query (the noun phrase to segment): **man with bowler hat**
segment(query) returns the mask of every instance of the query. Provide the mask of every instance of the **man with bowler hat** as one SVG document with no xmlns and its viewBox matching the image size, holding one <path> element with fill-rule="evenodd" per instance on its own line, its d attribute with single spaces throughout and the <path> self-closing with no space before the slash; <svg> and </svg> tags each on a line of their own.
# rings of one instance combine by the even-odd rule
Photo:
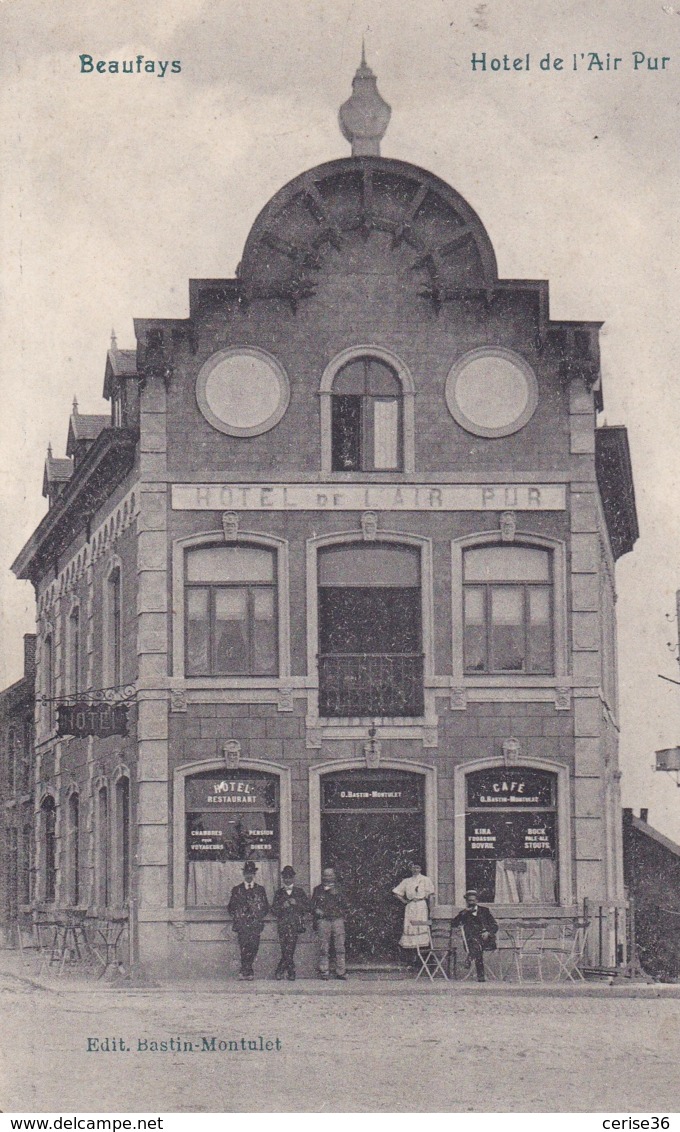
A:
<svg viewBox="0 0 680 1132">
<path fill-rule="evenodd" d="M 452 926 L 461 928 L 463 934 L 466 950 L 470 960 L 475 963 L 477 981 L 485 981 L 485 974 L 483 952 L 496 949 L 496 935 L 498 931 L 498 926 L 489 909 L 478 904 L 478 892 L 474 889 L 469 889 L 463 894 L 467 907 L 459 913 L 452 921 Z"/>
<path fill-rule="evenodd" d="M 276 980 L 282 980 L 286 976 L 288 980 L 294 981 L 296 977 L 294 956 L 299 934 L 306 932 L 305 918 L 310 908 L 308 897 L 304 890 L 294 884 L 296 873 L 292 866 L 286 865 L 281 872 L 282 885 L 275 894 L 272 906 L 272 910 L 277 922 L 277 928 L 281 951 L 281 957 L 275 973 Z"/>
<path fill-rule="evenodd" d="M 257 954 L 266 914 L 270 910 L 265 888 L 255 883 L 255 876 L 258 870 L 254 861 L 249 860 L 244 863 L 243 870 L 244 881 L 232 889 L 227 911 L 232 917 L 232 928 L 236 932 L 239 944 L 241 967 L 239 976 L 241 980 L 253 981 L 254 977 L 253 963 Z"/>
</svg>

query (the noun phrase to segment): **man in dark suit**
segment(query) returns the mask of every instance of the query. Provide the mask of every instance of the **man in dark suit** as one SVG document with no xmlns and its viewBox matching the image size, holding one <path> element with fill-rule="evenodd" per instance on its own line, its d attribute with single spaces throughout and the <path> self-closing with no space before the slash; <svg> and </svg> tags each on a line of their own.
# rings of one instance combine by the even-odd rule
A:
<svg viewBox="0 0 680 1132">
<path fill-rule="evenodd" d="M 306 930 L 305 919 L 310 909 L 309 900 L 304 890 L 294 884 L 295 870 L 290 866 L 285 866 L 281 873 L 282 885 L 275 894 L 272 909 L 277 921 L 278 934 L 281 950 L 281 957 L 275 973 L 276 979 L 281 980 L 285 976 L 291 981 L 296 979 L 294 956 L 299 934 Z"/>
<path fill-rule="evenodd" d="M 459 913 L 452 922 L 452 927 L 461 927 L 468 956 L 475 964 L 477 980 L 481 982 L 485 980 L 485 974 L 483 952 L 496 949 L 496 935 L 498 931 L 498 926 L 489 909 L 478 904 L 478 894 L 476 889 L 470 889 L 463 894 L 467 907 Z"/>
<path fill-rule="evenodd" d="M 227 909 L 232 918 L 232 927 L 237 935 L 240 951 L 241 967 L 239 979 L 251 981 L 254 979 L 253 964 L 258 951 L 262 931 L 266 914 L 270 909 L 265 889 L 254 882 L 258 867 L 254 861 L 246 861 L 243 867 L 244 882 L 233 888 Z"/>
</svg>

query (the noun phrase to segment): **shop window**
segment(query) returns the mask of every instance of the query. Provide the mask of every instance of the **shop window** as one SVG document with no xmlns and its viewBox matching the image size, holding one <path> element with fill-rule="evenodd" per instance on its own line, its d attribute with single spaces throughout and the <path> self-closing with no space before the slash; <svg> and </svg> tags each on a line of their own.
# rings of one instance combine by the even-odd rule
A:
<svg viewBox="0 0 680 1132">
<path fill-rule="evenodd" d="M 79 796 L 77 792 L 72 792 L 68 799 L 67 854 L 67 898 L 69 903 L 74 906 L 78 905 L 80 898 L 80 815 Z"/>
<path fill-rule="evenodd" d="M 552 904 L 557 902 L 557 852 L 556 775 L 542 770 L 518 767 L 487 769 L 467 774 L 466 825 L 466 887 L 477 888 L 481 902 L 504 904 Z"/>
<path fill-rule="evenodd" d="M 81 646 L 80 613 L 79 609 L 75 607 L 69 618 L 69 648 L 68 671 L 68 690 L 71 695 L 77 695 L 80 690 L 81 668 Z"/>
<path fill-rule="evenodd" d="M 56 805 L 53 797 L 47 796 L 41 804 L 42 832 L 43 866 L 44 899 L 47 904 L 55 901 L 56 889 Z"/>
<path fill-rule="evenodd" d="M 116 806 L 115 821 L 115 873 L 118 889 L 117 897 L 121 905 L 126 905 L 129 899 L 130 891 L 130 784 L 127 775 L 118 779 L 115 789 L 115 802 Z"/>
<path fill-rule="evenodd" d="M 423 714 L 423 661 L 420 572 L 420 551 L 414 547 L 376 542 L 371 544 L 346 544 L 320 549 L 318 558 L 319 582 L 319 713 L 325 717 L 379 717 L 418 716 Z"/>
<path fill-rule="evenodd" d="M 104 649 L 105 653 L 105 682 L 111 687 L 119 687 L 122 683 L 122 579 L 120 566 L 115 566 L 110 572 L 106 580 L 105 605 L 104 615 L 105 619 Z"/>
<path fill-rule="evenodd" d="M 551 553 L 546 550 L 521 546 L 485 546 L 467 549 L 463 557 L 464 649 L 465 671 L 469 673 L 507 673 L 550 674 L 554 671 L 553 646 L 553 594 Z"/>
<path fill-rule="evenodd" d="M 193 676 L 245 675 L 252 676 L 275 675 L 278 671 L 278 647 L 275 555 L 273 551 L 253 546 L 238 545 L 230 547 L 211 546 L 188 551 L 185 558 L 186 610 L 186 675 Z"/>
<path fill-rule="evenodd" d="M 403 430 L 402 387 L 398 376 L 393 368 L 375 357 L 368 356 L 353 359 L 339 370 L 333 382 L 331 405 L 332 471 L 363 471 L 400 470 L 403 465 Z"/>
<path fill-rule="evenodd" d="M 105 908 L 109 903 L 110 870 L 109 847 L 110 842 L 109 829 L 109 812 L 108 791 L 106 786 L 101 786 L 97 792 L 96 803 L 96 869 L 97 903 Z"/>
<path fill-rule="evenodd" d="M 246 859 L 255 860 L 258 865 L 257 882 L 264 886 L 271 901 L 278 884 L 280 857 L 280 816 L 278 777 L 261 772 L 249 771 L 234 773 L 218 771 L 187 778 L 185 785 L 186 901 L 189 906 L 224 906 L 228 903 L 232 887 L 242 881 L 242 867 Z"/>
</svg>

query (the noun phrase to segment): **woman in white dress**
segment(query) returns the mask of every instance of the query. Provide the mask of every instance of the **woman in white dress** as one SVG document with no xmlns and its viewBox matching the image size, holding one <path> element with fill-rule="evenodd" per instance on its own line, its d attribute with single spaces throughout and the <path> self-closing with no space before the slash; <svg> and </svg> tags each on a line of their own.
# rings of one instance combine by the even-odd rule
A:
<svg viewBox="0 0 680 1132">
<path fill-rule="evenodd" d="M 436 890 L 430 878 L 423 874 L 419 863 L 413 861 L 410 865 L 411 876 L 404 879 L 392 891 L 405 906 L 403 930 L 399 943 L 402 948 L 409 949 L 428 946 L 430 942 L 430 934 L 429 923 L 431 915 L 431 904 Z"/>
</svg>

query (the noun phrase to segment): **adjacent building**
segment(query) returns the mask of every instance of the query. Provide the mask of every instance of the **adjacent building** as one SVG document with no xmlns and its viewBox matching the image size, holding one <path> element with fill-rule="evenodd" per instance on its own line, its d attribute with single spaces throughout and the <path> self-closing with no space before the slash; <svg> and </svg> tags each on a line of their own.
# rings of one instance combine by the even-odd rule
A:
<svg viewBox="0 0 680 1132">
<path fill-rule="evenodd" d="M 254 858 L 270 898 L 284 864 L 292 863 L 305 886 L 317 884 L 323 864 L 334 863 L 352 902 L 347 947 L 355 964 L 393 960 L 402 910 L 390 891 L 416 856 L 437 886 L 437 916 L 448 916 L 472 884 L 497 915 L 575 916 L 584 902 L 623 904 L 615 629 L 615 562 L 638 537 L 626 429 L 596 426 L 602 402 L 597 321 L 552 320 L 546 281 L 499 279 L 493 247 L 480 218 L 453 188 L 425 169 L 378 154 L 390 114 L 363 60 L 340 120 L 353 154 L 303 172 L 266 203 L 249 233 L 236 278 L 192 280 L 187 318 L 135 320 L 136 350 L 109 349 L 104 386 L 109 416 L 72 415 L 65 460 L 48 457 L 44 479 L 50 509 L 13 565 L 16 575 L 33 581 L 38 601 L 34 904 L 88 907 L 96 916 L 127 906 L 136 960 L 146 969 L 227 972 L 237 955 L 225 905 L 245 859 Z M 274 964 L 274 931 L 269 925 L 261 951 L 262 971 Z M 313 940 L 308 936 L 304 963 L 313 970 Z"/>
<path fill-rule="evenodd" d="M 0 928 L 4 944 L 9 945 L 16 943 L 20 917 L 31 914 L 34 827 L 34 731 L 35 635 L 27 633 L 24 637 L 24 676 L 9 687 L 0 692 L 0 774 L 2 778 L 0 792 Z"/>
<path fill-rule="evenodd" d="M 624 877 L 627 893 L 633 905 L 637 958 L 646 974 L 665 980 L 680 978 L 680 846 L 649 825 L 647 809 L 642 809 L 638 818 L 630 808 L 623 809 L 623 835 Z"/>
</svg>

